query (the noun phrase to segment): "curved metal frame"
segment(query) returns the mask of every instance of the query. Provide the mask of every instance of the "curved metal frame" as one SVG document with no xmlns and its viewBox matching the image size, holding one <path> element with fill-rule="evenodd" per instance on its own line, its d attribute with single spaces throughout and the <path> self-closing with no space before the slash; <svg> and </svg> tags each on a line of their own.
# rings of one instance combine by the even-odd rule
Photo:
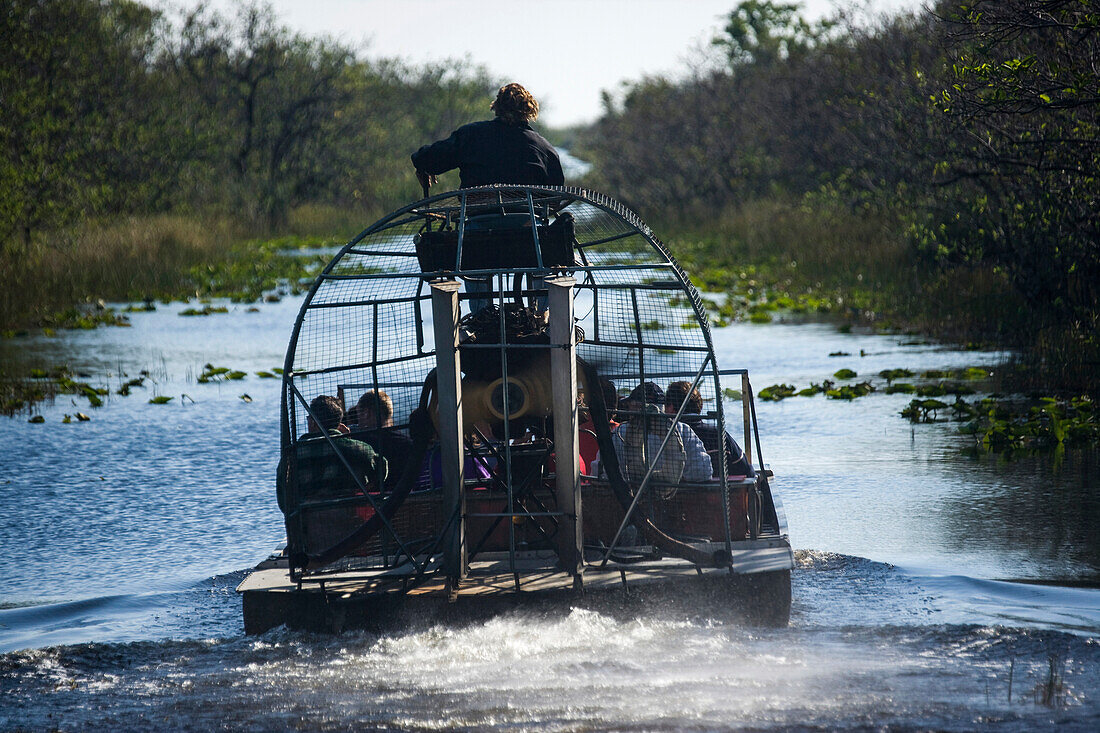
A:
<svg viewBox="0 0 1100 733">
<path fill-rule="evenodd" d="M 282 378 L 281 441 L 284 458 L 295 448 L 298 403 L 309 413 L 308 403 L 297 383 L 302 379 L 346 370 L 371 368 L 374 385 L 378 386 L 378 307 L 385 299 L 366 300 L 358 304 L 315 304 L 315 300 L 326 284 L 342 280 L 418 278 L 417 295 L 393 299 L 392 303 L 412 303 L 418 319 L 425 283 L 430 279 L 451 276 L 501 276 L 495 298 L 505 301 L 504 276 L 543 276 L 552 269 L 584 273 L 588 278 L 576 290 L 591 289 L 597 329 L 599 324 L 599 294 L 600 288 L 630 290 L 637 344 L 601 344 L 596 333 L 596 344 L 638 352 L 638 382 L 654 377 L 684 376 L 684 373 L 647 375 L 645 369 L 646 351 L 662 347 L 644 343 L 637 288 L 643 284 L 599 285 L 593 274 L 650 270 L 659 266 L 671 272 L 678 287 L 667 289 L 687 298 L 704 343 L 688 350 L 703 357 L 694 375 L 695 386 L 708 374 L 713 383 L 715 423 L 720 437 L 726 433 L 721 386 L 722 375 L 745 374 L 744 370 L 720 371 L 715 356 L 709 321 L 699 294 L 666 246 L 636 214 L 608 196 L 577 188 L 518 186 L 492 186 L 441 193 L 410 204 L 377 221 L 346 244 L 327 265 L 310 288 L 297 315 L 285 358 Z M 374 309 L 374 349 L 370 359 L 360 364 L 296 372 L 294 367 L 307 315 L 317 308 L 352 307 L 371 304 Z M 530 225 L 523 228 L 533 236 L 537 266 L 513 268 L 504 273 L 488 269 L 460 270 L 470 208 L 516 208 L 524 204 Z M 415 252 L 356 249 L 377 234 L 414 225 L 430 229 L 433 222 L 448 224 L 458 231 L 454 270 L 340 274 L 338 269 L 348 256 L 413 257 Z M 544 268 L 540 245 L 536 201 L 553 215 L 578 202 L 589 206 L 630 229 L 601 239 L 575 244 L 580 261 L 572 266 Z M 659 262 L 639 264 L 590 264 L 587 250 L 630 238 L 636 234 L 658 255 Z M 724 545 L 728 556 L 732 546 L 726 454 L 724 448 L 717 450 L 718 474 L 725 529 Z M 404 542 L 390 522 L 382 516 L 388 534 L 400 551 L 393 563 L 404 557 L 419 577 L 432 569 L 431 558 L 421 557 Z M 635 507 L 641 499 L 656 465 L 685 409 L 682 404 L 634 497 Z M 505 420 L 505 482 L 508 488 L 508 514 L 516 517 L 512 485 L 509 421 Z M 365 499 L 358 502 L 379 511 L 379 504 L 362 480 L 354 475 Z M 288 538 L 296 534 L 292 522 L 301 519 L 297 504 L 287 511 Z M 602 562 L 607 563 L 630 517 L 626 514 Z M 427 359 L 436 352 L 424 352 L 422 330 L 418 330 L 418 353 L 411 359 Z M 760 495 L 753 497 L 756 517 L 749 522 L 752 536 L 757 535 Z M 515 526 L 510 522 L 511 567 L 515 567 Z M 351 474 L 355 474 L 331 438 L 324 436 Z M 752 432 L 756 434 L 757 461 L 763 467 L 752 406 Z M 501 348 L 501 371 L 507 383 L 508 365 Z M 504 413 L 509 415 L 508 390 L 503 390 Z M 751 405 L 751 388 L 742 397 Z M 550 201 L 561 202 L 551 213 Z M 440 206 L 452 200 L 456 205 Z M 504 323 L 501 315 L 502 343 Z"/>
</svg>

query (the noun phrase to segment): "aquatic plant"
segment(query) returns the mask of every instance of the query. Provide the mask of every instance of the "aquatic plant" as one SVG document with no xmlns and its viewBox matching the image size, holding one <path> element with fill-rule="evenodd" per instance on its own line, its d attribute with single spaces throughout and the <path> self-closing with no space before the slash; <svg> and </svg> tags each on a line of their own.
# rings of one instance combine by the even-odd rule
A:
<svg viewBox="0 0 1100 733">
<path fill-rule="evenodd" d="M 750 312 L 749 318 L 750 322 L 758 324 L 770 323 L 772 320 L 772 315 L 765 310 L 757 310 Z"/>
<path fill-rule="evenodd" d="M 1065 704 L 1068 693 L 1067 686 L 1065 682 L 1064 662 L 1058 654 L 1049 654 L 1047 661 L 1047 669 L 1045 677 L 1037 683 L 1033 691 L 1033 697 L 1035 704 L 1051 707 L 1061 707 Z"/>
<path fill-rule="evenodd" d="M 201 309 L 189 308 L 180 311 L 178 315 L 183 316 L 207 316 L 213 314 L 221 314 L 228 313 L 228 308 L 221 306 L 204 305 Z"/>
<path fill-rule="evenodd" d="M 127 381 L 120 386 L 116 393 L 121 396 L 127 396 L 131 394 L 131 389 L 134 387 L 144 386 L 145 375 Z"/>
<path fill-rule="evenodd" d="M 29 379 L 10 376 L 0 372 L 0 413 L 11 416 L 23 411 L 64 391 L 74 391 L 76 383 L 69 379 L 71 372 L 64 368 L 55 368 L 49 371 L 36 368 L 31 370 Z M 63 376 L 66 380 L 67 388 L 63 389 L 59 381 Z"/>
<path fill-rule="evenodd" d="M 203 371 L 196 380 L 200 383 L 207 383 L 212 381 L 228 379 L 231 369 L 227 367 L 216 367 L 210 363 L 206 363 L 203 367 Z"/>
<path fill-rule="evenodd" d="M 1100 425 L 1093 401 L 1087 395 L 1065 399 L 1053 397 L 1025 398 L 988 397 L 969 402 L 958 395 L 951 407 L 954 420 L 964 422 L 959 428 L 960 433 L 972 436 L 974 442 L 966 451 L 972 455 L 995 453 L 1010 456 L 1018 452 L 1061 450 L 1064 446 L 1100 442 Z M 926 401 L 913 400 L 902 414 L 915 422 L 924 421 L 927 417 L 912 406 Z"/>
<path fill-rule="evenodd" d="M 110 391 L 107 387 L 94 387 L 86 382 L 73 379 L 73 372 L 67 367 L 55 367 L 49 370 L 31 369 L 32 382 L 38 387 L 21 388 L 9 383 L 9 389 L 19 393 L 20 397 L 10 396 L 11 404 L 5 403 L 5 410 L 11 414 L 29 405 L 57 394 L 71 394 L 85 397 L 93 408 L 103 406 L 102 397 L 108 395 Z M 24 404 L 14 404 L 20 400 Z"/>
<path fill-rule="evenodd" d="M 915 399 L 910 402 L 908 406 L 901 411 L 900 415 L 907 418 L 913 422 L 932 422 L 936 420 L 938 412 L 949 406 L 940 400 L 932 399 Z"/>
<path fill-rule="evenodd" d="M 147 403 L 158 405 L 166 404 L 175 398 L 171 396 L 158 395 L 150 399 Z"/>
<path fill-rule="evenodd" d="M 843 368 L 834 373 L 833 376 L 838 379 L 852 379 L 858 376 L 857 372 L 853 370 L 847 368 Z"/>
<path fill-rule="evenodd" d="M 889 385 L 893 380 L 913 377 L 914 373 L 908 369 L 900 368 L 883 370 L 878 373 L 878 377 L 885 379 Z"/>
<path fill-rule="evenodd" d="M 824 390 L 827 398 L 831 399 L 852 400 L 858 397 L 865 396 L 875 391 L 875 387 L 868 381 L 864 381 L 859 383 L 850 385 L 843 385 L 837 388 Z"/>
<path fill-rule="evenodd" d="M 104 325 L 123 327 L 131 326 L 129 319 L 116 313 L 113 309 L 101 305 L 95 308 L 89 307 L 81 308 L 73 307 L 44 316 L 39 324 L 50 329 L 57 328 L 71 330 L 92 330 Z"/>
<path fill-rule="evenodd" d="M 916 392 L 919 397 L 937 397 L 946 395 L 948 393 L 944 383 L 940 381 L 940 383 L 928 385 L 923 385 L 917 388 Z"/>
<path fill-rule="evenodd" d="M 757 395 L 761 400 L 768 401 L 780 401 L 795 394 L 796 389 L 793 385 L 787 384 L 774 384 L 760 390 Z"/>
</svg>

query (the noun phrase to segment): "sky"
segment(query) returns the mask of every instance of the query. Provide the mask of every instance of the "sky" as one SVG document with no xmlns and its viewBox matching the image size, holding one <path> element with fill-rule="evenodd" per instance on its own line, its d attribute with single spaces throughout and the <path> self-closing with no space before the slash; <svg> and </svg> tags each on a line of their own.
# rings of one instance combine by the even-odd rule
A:
<svg viewBox="0 0 1100 733">
<path fill-rule="evenodd" d="M 367 57 L 399 57 L 416 64 L 458 58 L 482 65 L 501 82 L 520 81 L 541 101 L 541 123 L 560 128 L 593 120 L 601 113 L 601 90 L 616 92 L 624 80 L 637 80 L 646 75 L 687 73 L 690 61 L 722 29 L 723 20 L 738 0 L 269 0 L 283 24 L 306 35 L 329 35 L 363 50 Z M 922 0 L 866 0 L 846 3 L 833 0 L 804 0 L 805 16 L 814 19 L 830 13 L 834 5 L 870 7 L 873 12 L 919 9 Z M 212 7 L 232 11 L 236 0 L 213 0 Z M 181 2 L 167 0 L 159 5 L 181 7 Z"/>
</svg>

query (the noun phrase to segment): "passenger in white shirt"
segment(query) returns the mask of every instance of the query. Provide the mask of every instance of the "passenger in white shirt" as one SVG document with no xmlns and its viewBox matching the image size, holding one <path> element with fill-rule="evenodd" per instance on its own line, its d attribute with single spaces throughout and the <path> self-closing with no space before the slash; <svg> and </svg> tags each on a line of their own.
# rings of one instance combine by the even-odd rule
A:
<svg viewBox="0 0 1100 733">
<path fill-rule="evenodd" d="M 672 417 L 662 413 L 661 408 L 664 398 L 663 389 L 651 382 L 647 382 L 633 391 L 627 401 L 628 409 L 647 412 L 645 418 L 636 414 L 613 430 L 611 437 L 624 479 L 636 483 L 642 481 L 666 436 L 672 430 L 665 448 L 657 462 L 652 481 L 674 485 L 682 480 L 693 482 L 708 481 L 712 476 L 712 463 L 704 445 L 687 424 L 678 421 L 673 429 Z"/>
</svg>

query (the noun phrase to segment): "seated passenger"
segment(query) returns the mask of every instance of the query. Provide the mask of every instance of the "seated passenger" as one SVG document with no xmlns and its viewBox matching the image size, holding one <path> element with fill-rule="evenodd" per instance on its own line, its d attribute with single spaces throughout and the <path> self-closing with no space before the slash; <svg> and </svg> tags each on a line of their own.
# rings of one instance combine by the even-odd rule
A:
<svg viewBox="0 0 1100 733">
<path fill-rule="evenodd" d="M 645 414 L 632 416 L 613 431 L 611 436 L 623 477 L 628 481 L 639 482 L 643 479 L 654 456 L 671 430 L 671 435 L 657 464 L 653 479 L 663 483 L 674 484 L 682 480 L 697 482 L 708 480 L 712 475 L 711 461 L 701 441 L 685 423 L 679 421 L 673 426 L 670 418 L 662 413 L 657 400 L 663 401 L 663 391 L 655 383 L 647 382 L 634 390 L 628 398 L 628 404 L 642 406 L 631 411 Z"/>
<path fill-rule="evenodd" d="M 277 489 L 280 508 L 284 509 L 286 482 L 293 474 L 299 496 L 308 499 L 354 495 L 362 493 L 360 487 L 349 472 L 344 460 L 349 464 L 368 489 L 382 485 L 387 475 L 387 462 L 369 444 L 346 436 L 347 428 L 343 423 L 344 411 L 337 398 L 321 394 L 310 403 L 310 410 L 318 419 L 308 418 L 308 432 L 302 435 L 294 446 L 293 466 L 288 466 L 285 457 L 280 466 L 278 474 Z M 332 438 L 331 442 L 324 437 L 325 433 Z M 333 449 L 334 444 L 340 455 Z"/>
<path fill-rule="evenodd" d="M 412 449 L 412 439 L 403 432 L 394 428 L 393 417 L 393 403 L 387 392 L 380 390 L 369 390 L 360 397 L 355 410 L 359 422 L 351 428 L 352 436 L 368 444 L 383 456 L 392 469 L 388 483 L 392 483 L 400 479 L 400 473 L 407 461 Z"/>
<path fill-rule="evenodd" d="M 594 467 L 599 450 L 595 432 L 595 425 L 588 409 L 583 409 L 578 438 L 580 458 L 587 467 Z M 604 399 L 609 427 L 612 432 L 619 427 L 619 423 L 615 420 L 615 411 L 618 405 L 618 397 L 615 385 L 610 380 L 600 379 L 600 386 Z"/>
<path fill-rule="evenodd" d="M 664 392 L 658 385 L 651 381 L 647 381 L 632 390 L 628 396 L 619 401 L 618 407 L 625 412 L 643 410 L 645 404 L 661 406 L 664 401 Z"/>
<path fill-rule="evenodd" d="M 702 397 L 697 389 L 692 389 L 689 381 L 670 382 L 665 401 L 664 409 L 667 414 L 675 415 L 683 401 L 688 400 L 682 416 L 682 421 L 688 424 L 702 442 L 711 458 L 714 478 L 718 478 L 721 466 L 718 451 L 722 443 L 717 426 L 704 421 L 701 415 L 702 407 Z M 744 452 L 727 431 L 724 436 L 727 476 L 755 476 L 754 471 L 747 459 Z"/>
</svg>

